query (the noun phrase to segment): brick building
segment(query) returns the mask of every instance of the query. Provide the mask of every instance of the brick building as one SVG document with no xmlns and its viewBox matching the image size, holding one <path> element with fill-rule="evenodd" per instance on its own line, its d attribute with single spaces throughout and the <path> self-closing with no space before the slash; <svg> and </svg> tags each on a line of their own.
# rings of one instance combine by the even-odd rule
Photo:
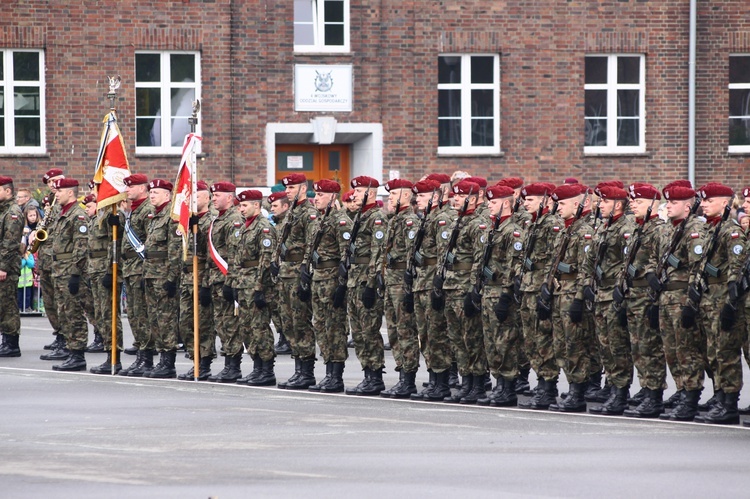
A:
<svg viewBox="0 0 750 499">
<path fill-rule="evenodd" d="M 359 174 L 416 178 L 427 172 L 462 169 L 495 179 L 509 174 L 558 182 L 570 175 L 589 183 L 615 177 L 627 181 L 646 178 L 657 184 L 688 175 L 690 0 L 467 0 L 463 1 L 383 0 L 206 0 L 107 2 L 95 1 L 27 0 L 6 2 L 0 22 L 0 124 L 0 172 L 14 174 L 18 186 L 38 184 L 41 173 L 56 166 L 82 181 L 93 175 L 102 118 L 108 108 L 106 75 L 121 74 L 123 83 L 118 95 L 118 116 L 133 171 L 171 178 L 175 175 L 192 99 L 201 98 L 202 177 L 210 181 L 229 179 L 242 186 L 271 186 L 288 171 L 305 171 L 310 178 L 333 175 L 345 180 Z M 746 0 L 697 1 L 696 118 L 695 181 L 720 180 L 738 187 L 750 182 L 750 4 Z"/>
</svg>

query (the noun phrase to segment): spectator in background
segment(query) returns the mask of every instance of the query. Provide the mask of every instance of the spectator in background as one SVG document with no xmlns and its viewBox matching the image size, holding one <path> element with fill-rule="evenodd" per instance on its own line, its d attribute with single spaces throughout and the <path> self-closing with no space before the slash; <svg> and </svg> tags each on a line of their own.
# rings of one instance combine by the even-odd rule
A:
<svg viewBox="0 0 750 499">
<path fill-rule="evenodd" d="M 17 299 L 20 312 L 33 312 L 32 301 L 32 293 L 34 280 L 33 271 L 35 264 L 34 256 L 29 252 L 26 243 L 27 239 L 24 235 L 24 245 L 25 249 L 23 257 L 21 259 L 21 270 L 18 285 L 18 290 Z"/>
<path fill-rule="evenodd" d="M 26 210 L 32 208 L 36 210 L 40 219 L 43 215 L 43 211 L 40 206 L 37 200 L 33 198 L 30 190 L 25 188 L 17 189 L 16 196 L 16 201 L 18 205 L 22 211 L 26 212 Z"/>
</svg>

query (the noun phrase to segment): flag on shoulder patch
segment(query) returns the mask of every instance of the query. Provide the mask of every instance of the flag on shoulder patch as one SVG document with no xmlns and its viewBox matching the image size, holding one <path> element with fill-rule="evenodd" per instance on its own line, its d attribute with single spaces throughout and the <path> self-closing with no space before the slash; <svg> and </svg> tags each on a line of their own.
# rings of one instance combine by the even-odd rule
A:
<svg viewBox="0 0 750 499">
<path fill-rule="evenodd" d="M 310 215 L 310 220 L 315 220 L 317 219 L 317 215 L 313 214 Z"/>
<path fill-rule="evenodd" d="M 513 234 L 514 237 L 520 237 L 521 235 L 522 234 L 518 231 L 514 231 Z"/>
<path fill-rule="evenodd" d="M 270 229 L 268 228 L 264 228 L 262 229 L 263 233 L 269 233 L 270 231 Z"/>
<path fill-rule="evenodd" d="M 440 220 L 438 223 L 439 226 L 445 226 L 447 222 L 444 220 Z"/>
<path fill-rule="evenodd" d="M 407 227 L 411 227 L 413 225 L 413 221 L 411 220 L 407 220 L 406 223 Z"/>
<path fill-rule="evenodd" d="M 234 222 L 233 225 L 235 227 L 240 227 L 242 224 L 242 222 Z"/>
<path fill-rule="evenodd" d="M 590 234 L 584 234 L 584 239 L 588 240 L 592 239 L 592 235 Z"/>
<path fill-rule="evenodd" d="M 731 238 L 734 239 L 739 238 L 739 233 L 735 232 L 732 232 L 731 234 Z"/>
<path fill-rule="evenodd" d="M 11 219 L 13 220 L 17 220 L 18 218 L 18 216 L 16 215 L 11 215 Z"/>
<path fill-rule="evenodd" d="M 85 220 L 85 216 L 83 215 L 79 215 L 78 214 L 77 219 L 82 221 Z"/>
<path fill-rule="evenodd" d="M 152 219 L 154 218 L 154 214 L 153 213 L 149 213 L 147 216 L 147 218 Z"/>
<path fill-rule="evenodd" d="M 627 233 L 623 234 L 624 239 L 629 239 L 631 235 L 630 233 Z"/>
<path fill-rule="evenodd" d="M 340 220 L 339 223 L 340 226 L 343 226 L 347 224 L 348 223 L 344 220 Z"/>
<path fill-rule="evenodd" d="M 480 224 L 479 227 L 481 230 L 485 230 L 487 226 L 485 225 L 487 224 Z"/>
<path fill-rule="evenodd" d="M 553 226 L 553 230 L 554 232 L 558 232 L 560 231 L 560 227 L 558 226 Z"/>
<path fill-rule="evenodd" d="M 693 239 L 699 238 L 701 234 L 694 232 L 690 234 L 690 237 Z"/>
<path fill-rule="evenodd" d="M 380 219 L 376 219 L 374 222 L 375 225 L 382 225 L 382 220 Z"/>
</svg>

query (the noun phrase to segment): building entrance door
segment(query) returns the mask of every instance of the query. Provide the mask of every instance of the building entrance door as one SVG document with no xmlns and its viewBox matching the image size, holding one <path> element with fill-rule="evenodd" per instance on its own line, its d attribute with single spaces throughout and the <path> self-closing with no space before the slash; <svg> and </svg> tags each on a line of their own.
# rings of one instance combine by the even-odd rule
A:
<svg viewBox="0 0 750 499">
<path fill-rule="evenodd" d="M 304 173 L 308 180 L 308 186 L 311 191 L 313 182 L 324 178 L 333 179 L 341 184 L 342 193 L 349 190 L 350 174 L 350 145 L 346 144 L 317 145 L 312 144 L 276 144 L 276 167 L 275 178 L 277 185 L 284 176 L 293 173 Z"/>
</svg>

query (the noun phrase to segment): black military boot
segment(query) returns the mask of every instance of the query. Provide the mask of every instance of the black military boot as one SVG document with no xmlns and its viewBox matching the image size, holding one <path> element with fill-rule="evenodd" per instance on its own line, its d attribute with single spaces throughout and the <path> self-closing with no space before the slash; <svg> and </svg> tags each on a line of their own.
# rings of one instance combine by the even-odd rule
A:
<svg viewBox="0 0 750 499">
<path fill-rule="evenodd" d="M 595 401 L 593 400 L 588 400 L 595 398 L 598 391 L 601 390 L 602 375 L 601 370 L 597 372 L 589 375 L 589 377 L 584 395 L 584 399 L 587 401 Z M 607 396 L 608 399 L 608 393 Z"/>
<path fill-rule="evenodd" d="M 715 405 L 723 400 L 724 394 L 722 390 L 714 390 L 712 397 L 705 402 L 707 403 L 702 404 L 698 403 L 698 411 L 710 411 Z"/>
<path fill-rule="evenodd" d="M 224 355 L 224 367 L 219 373 L 210 375 L 208 378 L 208 382 L 218 382 L 219 377 L 225 376 L 228 372 L 230 368 L 230 362 L 231 357 L 227 355 Z"/>
<path fill-rule="evenodd" d="M 331 368 L 330 381 L 321 387 L 320 391 L 324 393 L 339 393 L 344 392 L 345 388 L 343 379 L 343 375 L 345 364 L 344 362 L 330 362 Z"/>
<path fill-rule="evenodd" d="M 128 355 L 137 355 L 137 354 L 140 350 L 140 348 L 134 345 L 124 349 L 123 352 L 124 353 Z"/>
<path fill-rule="evenodd" d="M 458 372 L 458 367 L 456 362 L 452 362 L 449 371 L 449 375 L 448 384 L 450 388 L 459 388 L 460 384 Z"/>
<path fill-rule="evenodd" d="M 357 393 L 357 395 L 364 396 L 378 396 L 385 388 L 383 380 L 383 367 L 376 369 L 371 369 L 369 379 L 363 387 Z"/>
<path fill-rule="evenodd" d="M 548 410 L 550 405 L 556 403 L 558 394 L 557 387 L 557 379 L 548 381 L 544 380 L 540 380 L 540 388 L 524 408 L 527 408 L 537 410 Z"/>
<path fill-rule="evenodd" d="M 450 372 L 447 370 L 439 373 L 434 373 L 435 377 L 435 382 L 434 387 L 430 392 L 426 393 L 423 400 L 427 401 L 438 402 L 442 401 L 451 395 L 451 390 L 448 383 Z"/>
<path fill-rule="evenodd" d="M 634 405 L 636 406 L 641 404 L 641 403 L 644 399 L 646 395 L 646 389 L 642 387 L 636 394 L 631 397 L 629 397 L 627 401 L 629 405 Z"/>
<path fill-rule="evenodd" d="M 423 389 L 417 393 L 410 394 L 410 400 L 416 400 L 421 401 L 425 400 L 426 394 L 434 389 L 436 376 L 434 372 L 430 368 L 428 371 L 429 378 L 427 383 L 423 383 Z"/>
<path fill-rule="evenodd" d="M 70 353 L 66 346 L 67 343 L 63 335 L 59 334 L 57 342 L 57 347 L 48 354 L 44 354 L 40 356 L 40 360 L 46 360 L 53 361 L 60 360 L 64 361 L 69 357 Z"/>
<path fill-rule="evenodd" d="M 636 408 L 625 410 L 624 415 L 628 417 L 643 418 L 656 418 L 664 412 L 663 397 L 663 390 L 653 390 L 645 388 L 646 394 L 644 399 Z"/>
<path fill-rule="evenodd" d="M 247 382 L 247 386 L 274 386 L 278 383 L 274 371 L 275 362 L 275 358 L 266 361 L 264 360 L 261 361 L 261 372 L 257 377 Z"/>
<path fill-rule="evenodd" d="M 242 377 L 241 370 L 241 365 L 243 352 L 241 351 L 236 354 L 230 357 L 229 358 L 229 363 L 228 368 L 225 374 L 217 376 L 216 382 L 221 383 L 234 383 Z"/>
<path fill-rule="evenodd" d="M 112 352 L 107 350 L 107 357 L 104 363 L 98 366 L 93 367 L 89 370 L 92 374 L 107 375 L 112 375 Z M 115 370 L 114 374 L 118 374 L 122 369 L 120 361 L 120 356 L 119 351 L 115 351 Z"/>
<path fill-rule="evenodd" d="M 55 365 L 51 368 L 56 371 L 86 371 L 86 364 L 85 355 L 83 350 L 70 350 L 70 354 L 66 361 L 59 365 Z"/>
<path fill-rule="evenodd" d="M 465 374 L 461 379 L 461 386 L 457 393 L 453 395 L 447 396 L 443 399 L 444 402 L 449 403 L 460 403 L 460 400 L 466 396 L 467 396 L 473 387 L 474 383 L 474 376 L 470 374 Z"/>
<path fill-rule="evenodd" d="M 371 370 L 366 367 L 363 369 L 364 375 L 363 380 L 359 384 L 354 387 L 345 389 L 345 393 L 348 395 L 358 395 L 360 390 L 364 389 L 367 384 L 369 384 L 369 380 L 371 375 Z"/>
<path fill-rule="evenodd" d="M 492 407 L 515 407 L 518 403 L 516 387 L 515 388 L 516 380 L 503 379 L 503 388 L 497 395 L 495 398 L 491 399 L 489 405 Z"/>
<path fill-rule="evenodd" d="M 676 407 L 682 400 L 684 396 L 685 390 L 678 390 L 667 399 L 663 404 L 665 408 L 669 408 L 671 409 Z"/>
<path fill-rule="evenodd" d="M 306 390 L 311 386 L 316 385 L 316 380 L 314 370 L 315 362 L 315 358 L 304 360 L 300 360 L 299 375 L 297 379 L 293 381 L 292 380 L 288 381 L 285 388 L 289 390 Z"/>
<path fill-rule="evenodd" d="M 739 392 L 733 393 L 723 393 L 723 399 L 719 402 L 705 415 L 701 417 L 696 417 L 694 421 L 699 421 L 704 423 L 715 424 L 739 424 L 740 418 L 739 411 L 737 405 L 738 404 Z"/>
<path fill-rule="evenodd" d="M 404 382 L 404 376 L 405 374 L 403 370 L 399 370 L 399 381 L 395 385 L 388 389 L 381 392 L 380 396 L 384 398 L 391 398 L 392 394 L 397 391 L 401 390 L 402 386 Z"/>
<path fill-rule="evenodd" d="M 293 383 L 297 381 L 301 374 L 301 360 L 295 357 L 294 359 L 295 365 L 295 369 L 294 373 L 287 381 L 279 382 L 276 387 L 283 389 L 286 389 L 289 383 Z"/>
<path fill-rule="evenodd" d="M 153 360 L 156 353 L 156 351 L 152 349 L 145 350 L 141 350 L 141 361 L 138 365 L 131 369 L 127 376 L 131 377 L 144 377 L 154 368 L 154 364 Z"/>
<path fill-rule="evenodd" d="M 595 391 L 589 387 L 586 392 L 584 396 L 585 401 L 590 402 L 596 402 L 605 403 L 613 394 L 615 390 L 613 386 L 609 384 L 609 381 L 607 380 L 602 388 Z"/>
<path fill-rule="evenodd" d="M 292 351 L 291 347 L 283 332 L 279 332 L 279 337 L 278 341 L 274 347 L 274 350 L 277 355 L 291 355 Z"/>
<path fill-rule="evenodd" d="M 120 376 L 128 376 L 131 371 L 132 370 L 136 368 L 142 361 L 142 351 L 138 350 L 136 354 L 136 358 L 134 362 L 129 366 L 119 371 L 118 374 Z"/>
<path fill-rule="evenodd" d="M 582 383 L 571 383 L 567 397 L 562 402 L 548 406 L 550 410 L 556 410 L 560 412 L 572 412 L 570 413 L 586 412 L 587 406 L 584 398 L 585 392 L 588 386 L 588 382 Z"/>
<path fill-rule="evenodd" d="M 331 380 L 331 375 L 333 366 L 331 362 L 327 362 L 329 363 L 325 363 L 326 369 L 326 376 L 319 382 L 312 386 L 308 387 L 308 391 L 315 392 L 320 392 L 322 387 L 326 386 Z"/>
<path fill-rule="evenodd" d="M 629 386 L 619 388 L 614 389 L 614 397 L 613 397 L 602 405 L 600 414 L 605 415 L 622 415 L 627 408 L 628 410 Z"/>
<path fill-rule="evenodd" d="M 400 399 L 410 398 L 411 395 L 417 393 L 417 388 L 415 382 L 416 375 L 416 371 L 412 372 L 403 372 L 402 370 L 403 374 L 403 380 L 401 386 L 398 390 L 394 390 L 391 394 L 391 398 Z M 382 391 L 381 394 L 382 397 Z"/>
<path fill-rule="evenodd" d="M 517 394 L 524 394 L 528 390 L 530 390 L 530 384 L 528 380 L 530 372 L 530 368 L 521 369 L 519 376 L 515 379 L 514 388 Z"/>
<path fill-rule="evenodd" d="M 698 414 L 698 402 L 700 398 L 701 390 L 685 390 L 684 397 L 679 404 L 675 407 L 673 411 L 667 414 L 663 414 L 658 418 L 663 419 L 668 419 L 674 421 L 692 421 Z"/>
<path fill-rule="evenodd" d="M 65 346 L 64 342 L 64 338 L 62 334 L 58 333 L 54 333 L 55 338 L 54 341 L 49 344 L 45 345 L 43 348 L 45 350 L 55 350 L 57 349 Z"/>
<path fill-rule="evenodd" d="M 256 355 L 257 356 L 250 356 L 253 361 L 253 368 L 251 372 L 246 376 L 236 380 L 236 383 L 245 385 L 261 376 L 262 370 L 262 361 L 260 357 Z"/>
<path fill-rule="evenodd" d="M 491 400 L 495 399 L 502 392 L 504 385 L 505 381 L 502 377 L 498 377 L 496 383 L 495 387 L 488 393 L 486 393 L 484 397 L 477 399 L 477 405 L 484 406 L 489 406 Z"/>
<path fill-rule="evenodd" d="M 94 330 L 94 338 L 92 342 L 86 347 L 85 351 L 89 353 L 100 353 L 105 351 L 103 339 L 97 327 Z"/>
<path fill-rule="evenodd" d="M 473 385 L 470 391 L 463 397 L 459 401 L 460 404 L 468 405 L 472 404 L 476 404 L 479 399 L 486 397 L 486 375 L 473 375 Z"/>
<path fill-rule="evenodd" d="M 175 362 L 176 358 L 176 350 L 167 351 L 161 352 L 160 361 L 148 374 L 144 374 L 144 377 L 148 377 L 154 379 L 165 379 L 176 378 Z"/>
<path fill-rule="evenodd" d="M 201 357 L 199 363 L 199 372 L 198 381 L 206 381 L 211 374 L 210 368 L 212 361 L 212 357 Z M 177 379 L 185 381 L 195 381 L 195 375 L 194 366 L 192 366 L 186 373 L 178 375 Z"/>
<path fill-rule="evenodd" d="M 21 352 L 19 346 L 19 335 L 3 334 L 3 343 L 0 349 L 0 357 L 21 357 Z"/>
</svg>

